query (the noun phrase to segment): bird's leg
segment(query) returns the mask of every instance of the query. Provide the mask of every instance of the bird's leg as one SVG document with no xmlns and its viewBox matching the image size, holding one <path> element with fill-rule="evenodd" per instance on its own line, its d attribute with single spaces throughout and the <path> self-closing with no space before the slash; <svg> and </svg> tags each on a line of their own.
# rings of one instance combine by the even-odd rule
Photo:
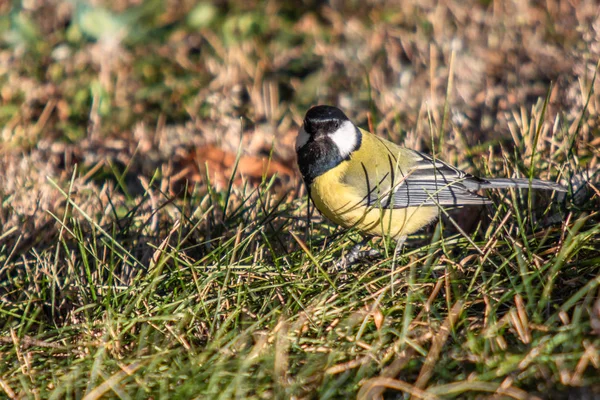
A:
<svg viewBox="0 0 600 400">
<path fill-rule="evenodd" d="M 392 274 L 391 276 L 392 278 L 391 283 L 392 281 L 391 291 L 392 295 L 394 292 L 395 270 L 395 269 L 397 257 L 403 247 L 407 237 L 405 234 L 397 239 L 396 245 L 394 249 L 394 252 L 392 262 Z"/>
<path fill-rule="evenodd" d="M 364 245 L 368 243 L 369 238 L 364 238 L 363 240 L 355 244 L 352 248 L 342 259 L 337 261 L 334 266 L 335 270 L 339 271 L 345 269 L 360 260 L 364 258 L 371 257 L 378 255 L 379 251 L 375 249 L 370 249 L 363 251 L 360 250 Z"/>
<path fill-rule="evenodd" d="M 402 249 L 407 239 L 407 237 L 405 234 L 397 239 L 395 250 L 395 257 Z"/>
<path fill-rule="evenodd" d="M 393 259 L 394 265 L 398 255 L 404 246 L 405 240 L 406 242 L 407 237 L 408 236 L 405 235 L 401 236 L 397 239 L 395 248 L 394 249 Z"/>
</svg>

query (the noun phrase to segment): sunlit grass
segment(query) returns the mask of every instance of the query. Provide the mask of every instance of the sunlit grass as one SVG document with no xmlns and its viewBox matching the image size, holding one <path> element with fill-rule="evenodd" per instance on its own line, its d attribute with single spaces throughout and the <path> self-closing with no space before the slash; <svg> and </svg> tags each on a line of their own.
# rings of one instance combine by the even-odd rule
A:
<svg viewBox="0 0 600 400">
<path fill-rule="evenodd" d="M 223 5 L 185 3 L 171 8 L 162 0 L 132 4 L 117 1 L 89 6 L 77 2 L 45 9 L 33 1 L 0 14 L 0 171 L 0 398 L 252 398 L 379 398 L 409 393 L 415 398 L 540 398 L 597 395 L 600 383 L 600 262 L 598 112 L 594 29 L 572 36 L 597 13 L 595 6 L 581 5 L 571 14 L 549 0 L 544 9 L 527 1 L 514 10 L 503 4 L 449 2 L 431 7 L 415 2 L 383 6 L 366 2 L 296 6 L 269 1 L 260 12 L 239 2 Z M 337 104 L 362 127 L 418 150 L 435 151 L 436 156 L 476 175 L 534 177 L 560 181 L 569 189 L 566 195 L 524 191 L 488 192 L 494 204 L 482 210 L 449 210 L 442 222 L 413 235 L 395 260 L 394 243 L 373 238 L 368 244 L 382 253 L 338 273 L 330 269 L 361 237 L 355 230 L 343 231 L 307 210 L 306 191 L 295 176 L 240 176 L 241 155 L 263 157 L 292 170 L 294 133 L 306 109 L 316 102 Z M 233 168 L 218 170 L 194 150 L 209 144 L 236 161 Z"/>
</svg>

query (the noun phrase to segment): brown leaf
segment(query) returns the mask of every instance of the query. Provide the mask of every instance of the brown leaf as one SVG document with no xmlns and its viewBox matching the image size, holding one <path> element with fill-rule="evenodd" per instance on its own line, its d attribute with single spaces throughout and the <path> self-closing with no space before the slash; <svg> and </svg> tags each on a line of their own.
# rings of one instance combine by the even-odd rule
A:
<svg viewBox="0 0 600 400">
<path fill-rule="evenodd" d="M 378 306 L 377 308 L 372 311 L 372 316 L 377 330 L 380 330 L 383 324 L 384 320 L 384 316 Z"/>
<path fill-rule="evenodd" d="M 224 150 L 214 145 L 205 145 L 189 152 L 177 165 L 176 180 L 186 179 L 192 184 L 205 182 L 207 176 L 214 187 L 218 190 L 226 188 L 236 166 L 236 154 Z M 255 184 L 260 182 L 264 176 L 268 179 L 276 174 L 281 178 L 291 178 L 295 173 L 289 162 L 285 163 L 262 156 L 242 155 L 239 160 L 234 179 L 234 185 L 241 185 L 244 178 Z"/>
</svg>

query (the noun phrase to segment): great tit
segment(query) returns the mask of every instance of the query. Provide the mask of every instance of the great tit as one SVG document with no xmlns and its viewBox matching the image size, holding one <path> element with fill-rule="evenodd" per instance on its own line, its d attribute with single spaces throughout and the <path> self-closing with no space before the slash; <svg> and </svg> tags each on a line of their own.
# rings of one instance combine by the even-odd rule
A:
<svg viewBox="0 0 600 400">
<path fill-rule="evenodd" d="M 490 203 L 489 199 L 476 193 L 479 189 L 506 188 L 530 188 L 565 192 L 566 188 L 556 183 L 533 179 L 480 178 L 462 171 L 438 159 L 413 150 L 401 147 L 355 126 L 341 110 L 333 106 L 319 105 L 308 110 L 296 140 L 297 163 L 311 198 L 318 210 L 331 221 L 346 228 L 355 227 L 365 235 L 388 236 L 403 242 L 406 237 L 433 222 L 440 215 L 440 207 L 478 205 Z"/>
</svg>

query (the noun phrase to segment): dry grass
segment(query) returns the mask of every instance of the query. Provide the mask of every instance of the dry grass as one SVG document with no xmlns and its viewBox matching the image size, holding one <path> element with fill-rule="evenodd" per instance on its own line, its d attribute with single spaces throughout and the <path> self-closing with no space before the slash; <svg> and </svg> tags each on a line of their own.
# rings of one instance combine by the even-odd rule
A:
<svg viewBox="0 0 600 400">
<path fill-rule="evenodd" d="M 31 0 L 18 5 L 0 4 L 0 392 L 9 398 L 349 398 L 393 398 L 400 391 L 417 398 L 595 398 L 600 396 L 600 294 L 599 80 L 595 79 L 600 52 L 600 21 L 595 1 L 495 2 L 306 2 L 292 7 L 278 1 L 213 3 L 172 0 L 72 2 Z M 471 236 L 457 235 L 450 220 L 414 237 L 397 264 L 385 257 L 362 264 L 343 275 L 329 276 L 327 266 L 349 248 L 357 234 L 338 231 L 315 215 L 307 226 L 305 192 L 295 172 L 293 146 L 296 129 L 308 107 L 318 103 L 338 104 L 360 125 L 415 149 L 427 151 L 475 174 L 535 176 L 559 180 L 570 188 L 566 198 L 512 193 L 494 195 L 496 205 L 471 218 L 472 211 L 451 214 Z"/>
</svg>

